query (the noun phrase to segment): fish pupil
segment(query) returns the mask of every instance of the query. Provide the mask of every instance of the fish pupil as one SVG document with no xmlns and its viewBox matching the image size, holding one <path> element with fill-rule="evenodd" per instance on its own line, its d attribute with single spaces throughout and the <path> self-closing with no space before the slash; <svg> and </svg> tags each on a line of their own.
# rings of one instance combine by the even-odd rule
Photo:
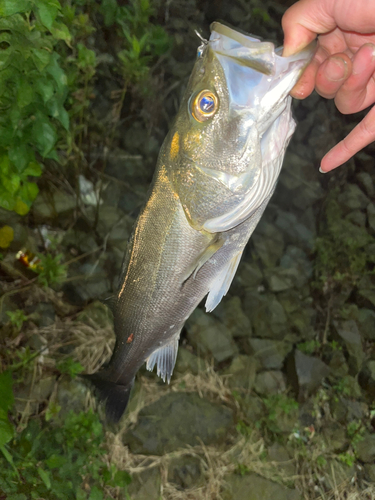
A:
<svg viewBox="0 0 375 500">
<path fill-rule="evenodd" d="M 199 104 L 201 111 L 207 113 L 211 112 L 214 108 L 215 107 L 215 103 L 214 99 L 210 96 L 203 96 Z"/>
</svg>

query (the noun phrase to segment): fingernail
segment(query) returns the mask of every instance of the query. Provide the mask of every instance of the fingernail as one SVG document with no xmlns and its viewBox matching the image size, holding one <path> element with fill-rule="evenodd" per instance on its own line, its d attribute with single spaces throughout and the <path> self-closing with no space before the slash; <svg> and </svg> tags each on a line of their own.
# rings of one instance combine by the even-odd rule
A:
<svg viewBox="0 0 375 500">
<path fill-rule="evenodd" d="M 319 168 L 319 172 L 323 174 L 326 174 L 327 172 L 322 170 L 321 165 Z"/>
<path fill-rule="evenodd" d="M 347 75 L 347 64 L 345 60 L 339 57 L 331 57 L 328 61 L 325 70 L 327 78 L 332 81 L 339 81 L 345 79 Z"/>
</svg>

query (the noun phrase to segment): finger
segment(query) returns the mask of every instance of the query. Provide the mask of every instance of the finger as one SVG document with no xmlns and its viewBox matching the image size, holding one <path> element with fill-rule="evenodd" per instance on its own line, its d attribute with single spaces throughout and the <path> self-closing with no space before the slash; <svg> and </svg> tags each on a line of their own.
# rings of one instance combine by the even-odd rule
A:
<svg viewBox="0 0 375 500">
<path fill-rule="evenodd" d="M 328 172 L 348 161 L 352 156 L 375 140 L 375 105 L 360 123 L 349 133 L 347 137 L 331 149 L 322 159 L 320 170 L 324 173 Z"/>
<path fill-rule="evenodd" d="M 311 94 L 314 89 L 316 75 L 319 68 L 322 63 L 330 54 L 322 47 L 318 46 L 313 58 L 290 93 L 294 98 L 299 99 L 303 99 L 307 97 Z"/>
<path fill-rule="evenodd" d="M 341 87 L 336 96 L 335 101 L 336 106 L 342 113 L 347 114 L 357 112 L 371 105 L 375 100 L 375 83 L 373 77 L 375 74 L 375 45 L 371 44 L 365 44 L 358 50 L 353 59 L 352 74 Z"/>
<path fill-rule="evenodd" d="M 349 57 L 345 53 L 340 53 L 332 56 L 325 60 L 319 67 L 316 74 L 315 85 L 317 91 L 322 97 L 330 99 L 336 96 L 336 94 L 351 74 L 352 70 L 352 63 Z"/>
<path fill-rule="evenodd" d="M 312 41 L 315 39 L 317 34 L 322 33 L 326 33 L 332 30 L 336 27 L 336 23 L 332 15 L 329 11 L 331 3 L 327 0 L 301 0 L 289 8 L 285 13 L 282 19 L 282 25 L 284 33 L 284 49 L 283 56 L 288 56 L 298 52 L 308 45 Z"/>
</svg>

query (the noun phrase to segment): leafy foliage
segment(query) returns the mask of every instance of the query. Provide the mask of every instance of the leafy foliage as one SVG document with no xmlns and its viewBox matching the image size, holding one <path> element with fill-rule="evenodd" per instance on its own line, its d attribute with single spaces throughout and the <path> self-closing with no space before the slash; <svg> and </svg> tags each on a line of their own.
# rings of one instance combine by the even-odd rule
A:
<svg viewBox="0 0 375 500">
<path fill-rule="evenodd" d="M 59 254 L 55 256 L 49 253 L 45 254 L 46 255 L 40 254 L 39 257 L 40 261 L 39 265 L 35 269 L 38 274 L 38 281 L 41 285 L 46 287 L 54 284 L 59 283 L 65 278 L 66 274 L 66 267 L 61 262 L 63 255 Z"/>
<path fill-rule="evenodd" d="M 0 34 L 0 103 L 2 111 L 0 119 L 0 207 L 14 211 L 22 215 L 26 214 L 38 193 L 38 186 L 29 178 L 41 176 L 44 159 L 52 158 L 58 161 L 58 156 L 55 148 L 59 133 L 59 128 L 69 130 L 69 117 L 64 105 L 67 93 L 67 78 L 61 67 L 59 54 L 55 50 L 56 43 L 60 40 L 70 43 L 71 38 L 68 27 L 60 21 L 61 4 L 56 0 L 19 0 L 15 1 L 4 0 L 0 5 Z"/>
</svg>

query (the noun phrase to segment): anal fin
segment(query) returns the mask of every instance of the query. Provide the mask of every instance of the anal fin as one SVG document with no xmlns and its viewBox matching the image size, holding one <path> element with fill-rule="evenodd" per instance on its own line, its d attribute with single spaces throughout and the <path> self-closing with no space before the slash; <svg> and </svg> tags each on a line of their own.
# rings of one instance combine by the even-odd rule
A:
<svg viewBox="0 0 375 500">
<path fill-rule="evenodd" d="M 211 286 L 206 302 L 205 307 L 207 312 L 211 312 L 220 302 L 222 298 L 228 291 L 235 274 L 241 258 L 242 254 L 242 249 L 240 252 L 236 253 L 228 263 L 215 278 Z"/>
<path fill-rule="evenodd" d="M 147 370 L 152 371 L 156 363 L 157 366 L 157 375 L 161 377 L 165 383 L 166 378 L 169 385 L 177 357 L 178 347 L 180 332 L 178 334 L 174 336 L 170 342 L 152 353 L 147 360 L 147 364 L 146 366 Z"/>
</svg>

